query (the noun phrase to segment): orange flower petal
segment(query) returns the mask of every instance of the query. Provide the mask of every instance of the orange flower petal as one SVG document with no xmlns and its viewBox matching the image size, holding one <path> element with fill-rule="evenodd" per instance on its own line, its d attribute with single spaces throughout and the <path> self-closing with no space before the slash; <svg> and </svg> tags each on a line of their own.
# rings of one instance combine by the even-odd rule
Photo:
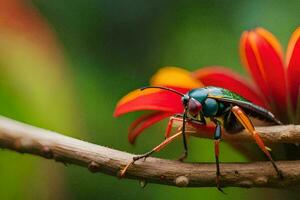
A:
<svg viewBox="0 0 300 200">
<path fill-rule="evenodd" d="M 265 75 L 264 69 L 259 66 L 263 66 L 262 65 L 258 65 L 253 49 L 252 49 L 249 41 L 250 33 L 248 32 L 244 32 L 241 37 L 240 44 L 240 54 L 241 60 L 244 65 L 247 69 L 250 74 L 256 83 L 256 84 L 260 89 L 263 94 L 267 97 L 269 96 L 269 92 L 268 87 L 264 79 Z"/>
<path fill-rule="evenodd" d="M 164 67 L 159 70 L 152 78 L 150 82 L 151 82 L 151 86 L 152 85 L 170 86 L 184 88 L 188 88 L 192 89 L 193 88 L 202 87 L 203 85 L 199 80 L 195 79 L 192 77 L 190 72 L 186 70 L 176 67 Z"/>
<path fill-rule="evenodd" d="M 121 99 L 117 105 L 115 111 L 114 116 L 119 116 L 126 113 L 141 110 L 152 110 L 159 111 L 153 113 L 144 115 L 134 121 L 129 129 L 129 133 L 128 137 L 130 142 L 133 144 L 136 138 L 144 129 L 161 120 L 176 113 L 183 113 L 183 108 L 181 100 L 181 96 L 167 91 L 156 89 L 148 89 L 143 91 L 137 90 L 130 93 Z M 200 81 L 192 77 L 190 72 L 176 67 L 164 67 L 157 72 L 151 79 L 151 85 L 156 85 L 165 86 L 176 90 L 182 93 L 185 93 L 191 89 L 203 86 Z"/>
<path fill-rule="evenodd" d="M 292 103 L 294 109 L 296 109 L 299 94 L 300 76 L 300 27 L 296 29 L 296 30 L 292 35 L 288 44 L 286 59 L 288 66 L 287 72 L 288 84 L 291 99 Z"/>
<path fill-rule="evenodd" d="M 244 97 L 250 101 L 258 105 L 268 108 L 266 104 L 263 99 L 263 97 L 256 92 L 254 87 L 250 83 L 246 81 L 240 76 L 231 70 L 228 69 L 223 67 L 216 66 L 212 66 L 210 67 L 206 67 L 196 71 L 193 74 L 194 77 L 201 81 L 204 85 L 209 86 L 215 86 L 225 88 L 229 90 L 237 93 Z"/>
<path fill-rule="evenodd" d="M 135 90 L 131 92 L 125 96 L 118 102 L 117 107 L 122 105 L 139 97 L 151 94 L 154 94 L 160 92 L 160 90 L 156 89 L 149 89 L 141 91 L 142 90 L 139 89 Z"/>
<path fill-rule="evenodd" d="M 261 28 L 252 31 L 246 32 L 242 35 L 240 49 L 242 60 L 245 65 L 248 69 L 251 75 L 260 89 L 267 99 L 274 111 L 279 113 L 283 115 L 286 113 L 287 105 L 287 95 L 286 88 L 285 72 L 282 59 L 281 49 L 279 44 L 273 35 L 269 32 Z"/>
<path fill-rule="evenodd" d="M 174 67 L 165 67 L 161 69 L 152 77 L 151 81 L 151 85 L 157 85 L 164 86 L 172 88 L 177 88 L 180 90 L 184 91 L 184 93 L 193 88 L 195 88 L 203 86 L 199 80 L 195 79 L 191 76 L 191 73 L 186 70 L 180 68 Z M 147 95 L 151 94 L 156 95 L 161 92 L 161 90 L 155 89 L 149 89 L 142 91 L 138 89 L 128 94 L 119 101 L 117 105 L 117 108 L 122 107 L 122 105 L 141 97 Z M 187 89 L 182 89 L 185 88 Z"/>
<path fill-rule="evenodd" d="M 130 112 L 144 110 L 153 110 L 170 112 L 175 114 L 176 113 L 181 113 L 183 110 L 183 108 L 181 100 L 181 96 L 178 95 L 167 91 L 156 89 L 158 92 L 148 94 L 139 96 L 124 103 L 119 103 L 116 108 L 115 111 L 114 116 L 117 117 L 123 114 Z M 182 93 L 186 93 L 189 89 L 183 88 L 181 88 L 169 87 L 176 90 Z"/>
<path fill-rule="evenodd" d="M 260 28 L 256 28 L 255 31 L 267 41 L 272 47 L 276 52 L 278 56 L 282 59 L 283 53 L 281 46 L 276 37 L 271 33 L 265 29 L 258 27 Z"/>
<path fill-rule="evenodd" d="M 147 128 L 154 124 L 172 115 L 174 113 L 164 112 L 153 112 L 155 113 L 147 114 L 142 116 L 132 123 L 132 124 L 129 129 L 129 132 L 128 139 L 131 144 L 133 144 L 138 136 Z"/>
</svg>

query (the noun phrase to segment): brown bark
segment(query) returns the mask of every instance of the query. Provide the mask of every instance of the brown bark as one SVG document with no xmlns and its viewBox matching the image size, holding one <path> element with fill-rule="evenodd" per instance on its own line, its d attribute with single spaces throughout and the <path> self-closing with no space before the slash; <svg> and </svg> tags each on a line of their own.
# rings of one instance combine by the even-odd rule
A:
<svg viewBox="0 0 300 200">
<path fill-rule="evenodd" d="M 88 168 L 92 172 L 102 172 L 110 175 L 117 176 L 121 168 L 131 161 L 134 155 L 94 144 L 66 136 L 50 131 L 24 124 L 4 117 L 0 117 L 0 147 L 10 149 L 19 152 L 32 154 L 55 160 L 67 164 L 73 164 Z M 215 186 L 215 163 L 182 163 L 178 161 L 174 161 L 149 157 L 146 161 L 141 160 L 137 162 L 129 168 L 125 177 L 138 180 L 182 187 L 206 187 Z M 238 163 L 223 163 L 220 165 L 221 169 L 221 183 L 223 187 L 274 187 L 281 188 L 300 185 L 300 161 L 277 161 L 278 168 L 283 172 L 284 179 L 279 179 L 270 162 Z M 263 139 L 269 142 L 284 142 L 299 143 L 300 126 L 286 125 L 288 126 L 261 127 L 259 130 Z M 242 133 L 225 139 L 240 141 L 252 141 L 247 133 Z"/>
<path fill-rule="evenodd" d="M 288 143 L 299 144 L 300 142 L 300 125 L 286 125 L 282 126 L 273 126 L 255 127 L 258 132 L 261 138 L 263 139 L 265 143 Z M 252 142 L 254 141 L 250 134 L 245 130 L 242 130 L 244 131 L 234 134 L 229 134 L 225 132 L 223 133 L 222 137 L 225 141 L 241 143 L 244 142 Z M 193 135 L 193 136 L 212 139 L 214 135 L 210 135 L 197 130 L 190 127 L 189 130 L 196 133 L 191 134 Z"/>
</svg>

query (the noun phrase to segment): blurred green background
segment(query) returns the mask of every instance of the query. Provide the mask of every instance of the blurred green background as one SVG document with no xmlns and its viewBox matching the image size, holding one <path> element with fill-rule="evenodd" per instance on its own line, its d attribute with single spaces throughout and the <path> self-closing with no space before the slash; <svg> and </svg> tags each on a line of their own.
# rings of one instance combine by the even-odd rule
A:
<svg viewBox="0 0 300 200">
<path fill-rule="evenodd" d="M 130 123 L 138 114 L 134 113 L 117 119 L 112 117 L 115 105 L 120 98 L 132 90 L 148 84 L 148 80 L 160 67 L 168 65 L 179 66 L 191 71 L 207 65 L 223 65 L 245 74 L 240 62 L 238 51 L 239 38 L 243 31 L 261 26 L 273 32 L 280 40 L 285 48 L 290 35 L 299 24 L 300 14 L 300 1 L 262 1 L 258 0 L 248 1 L 188 1 L 102 0 L 81 1 L 77 0 L 51 1 L 43 0 L 26 1 L 18 0 L 0 0 L 0 114 L 38 126 L 63 133 L 98 144 L 134 153 L 143 153 L 162 140 L 166 121 L 152 127 L 140 136 L 135 146 L 131 146 L 127 140 L 127 129 Z M 151 184 L 143 189 L 139 187 L 138 181 L 122 180 L 102 174 L 92 174 L 83 168 L 71 165 L 67 167 L 59 163 L 28 155 L 2 150 L 0 154 L 0 199 L 187 199 L 263 199 L 268 198 L 279 199 L 293 197 L 294 190 L 284 191 L 269 189 L 245 189 L 225 188 L 228 195 L 224 195 L 213 188 L 180 188 Z M 214 162 L 213 143 L 209 140 L 191 139 L 190 144 L 190 154 L 189 161 L 203 161 Z M 221 161 L 247 161 L 244 157 L 222 142 Z M 181 142 L 179 141 L 155 156 L 173 159 L 178 157 L 181 151 Z"/>
</svg>

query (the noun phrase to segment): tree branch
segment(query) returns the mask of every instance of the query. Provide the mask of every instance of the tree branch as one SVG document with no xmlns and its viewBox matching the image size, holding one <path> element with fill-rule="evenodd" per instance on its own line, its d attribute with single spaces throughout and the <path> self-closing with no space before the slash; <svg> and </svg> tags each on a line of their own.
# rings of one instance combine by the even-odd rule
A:
<svg viewBox="0 0 300 200">
<path fill-rule="evenodd" d="M 296 145 L 300 144 L 300 125 L 286 125 L 282 126 L 272 126 L 256 127 L 256 129 L 260 136 L 266 144 L 267 143 L 289 143 L 296 144 Z M 246 142 L 254 142 L 254 140 L 250 134 L 245 130 L 242 131 L 236 134 L 230 134 L 225 132 L 222 134 L 222 138 L 226 141 L 241 143 Z M 198 137 L 204 138 L 213 139 L 213 133 L 209 134 L 206 132 L 202 132 L 192 127 L 189 127 L 189 131 L 193 132 L 192 135 Z"/>
<path fill-rule="evenodd" d="M 131 161 L 134 155 L 90 143 L 66 136 L 50 131 L 28 125 L 0 116 L 0 147 L 10 149 L 19 152 L 32 154 L 55 160 L 67 164 L 74 164 L 86 167 L 92 172 L 102 172 L 110 175 L 117 176 L 121 168 Z M 215 163 L 182 163 L 178 161 L 174 161 L 154 158 L 147 158 L 146 161 L 138 161 L 127 170 L 126 178 L 134 179 L 161 184 L 172 185 L 183 187 L 206 187 L 215 186 Z M 236 187 L 275 187 L 282 188 L 292 186 L 300 185 L 300 161 L 278 161 L 277 164 L 284 176 L 283 180 L 279 179 L 271 164 L 267 162 L 243 163 L 223 163 L 220 165 L 221 169 L 221 182 L 223 187 L 233 186 Z M 299 126 L 283 126 L 259 128 L 264 138 L 269 138 L 269 141 L 283 142 L 298 142 L 299 138 L 300 130 Z M 246 136 L 239 136 L 245 138 L 245 142 L 251 140 Z M 282 135 L 274 137 L 274 134 Z"/>
</svg>

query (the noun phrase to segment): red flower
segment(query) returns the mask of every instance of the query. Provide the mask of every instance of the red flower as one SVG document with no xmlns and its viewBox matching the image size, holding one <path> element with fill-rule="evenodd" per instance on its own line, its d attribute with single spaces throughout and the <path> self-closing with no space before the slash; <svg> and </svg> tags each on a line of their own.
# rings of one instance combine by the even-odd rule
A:
<svg viewBox="0 0 300 200">
<path fill-rule="evenodd" d="M 248 81 L 244 78 L 230 70 L 223 67 L 214 66 L 210 67 L 206 67 L 191 73 L 185 70 L 174 67 L 166 67 L 159 70 L 153 77 L 150 84 L 169 87 L 185 93 L 191 89 L 204 86 L 216 86 L 226 88 L 243 96 L 254 103 L 270 110 L 279 118 L 284 122 L 296 122 L 298 115 L 296 110 L 299 109 L 298 102 L 300 79 L 300 27 L 293 33 L 289 42 L 284 63 L 281 47 L 278 41 L 271 33 L 261 27 L 251 31 L 247 31 L 242 34 L 240 45 L 240 54 L 242 62 L 248 71 L 253 81 Z M 169 92 L 155 89 L 149 89 L 142 92 L 138 90 L 128 94 L 120 100 L 116 107 L 114 115 L 116 117 L 129 112 L 144 110 L 152 111 L 142 116 L 133 122 L 129 130 L 129 140 L 132 144 L 138 135 L 146 128 L 157 122 L 174 114 L 183 112 L 181 100 L 179 96 Z"/>
<path fill-rule="evenodd" d="M 131 143 L 133 143 L 138 135 L 146 128 L 159 121 L 172 115 L 176 113 L 182 113 L 183 110 L 181 101 L 181 97 L 173 93 L 166 91 L 155 89 L 150 89 L 143 91 L 137 90 L 130 93 L 121 99 L 117 105 L 114 116 L 119 116 L 126 113 L 134 111 L 143 110 L 150 110 L 151 112 L 143 115 L 136 120 L 132 123 L 129 129 L 129 134 L 128 138 Z M 179 68 L 171 67 L 166 67 L 159 70 L 158 73 L 153 76 L 151 80 L 151 85 L 161 85 L 169 87 L 177 90 L 183 93 L 185 93 L 192 88 L 202 87 L 203 85 L 196 79 L 191 76 L 190 72 Z"/>
</svg>

